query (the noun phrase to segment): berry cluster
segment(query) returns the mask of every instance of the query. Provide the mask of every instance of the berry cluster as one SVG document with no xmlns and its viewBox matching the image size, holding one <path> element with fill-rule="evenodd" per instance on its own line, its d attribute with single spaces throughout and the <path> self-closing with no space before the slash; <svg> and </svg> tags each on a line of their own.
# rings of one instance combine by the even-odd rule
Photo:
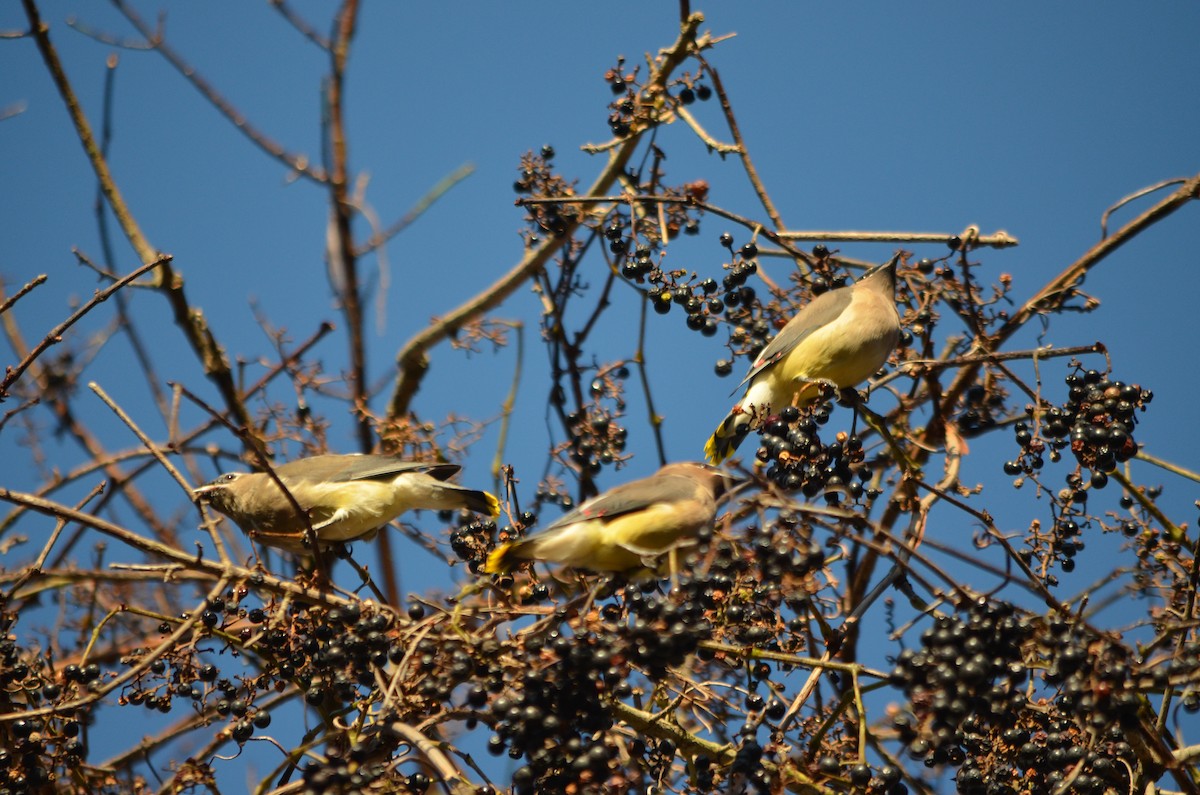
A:
<svg viewBox="0 0 1200 795">
<path fill-rule="evenodd" d="M 1131 791 L 1129 771 L 1138 765 L 1133 748 L 1127 740 L 1125 731 L 1120 725 L 1108 725 L 1095 735 L 1081 729 L 1075 722 L 1064 716 L 1052 705 L 1043 704 L 1037 710 L 1026 710 L 1011 726 L 999 729 L 972 717 L 964 722 L 961 741 L 969 753 L 956 774 L 957 791 L 963 795 L 984 795 L 995 792 L 1056 792 L 1070 776 L 1070 792 L 1098 794 Z"/>
<path fill-rule="evenodd" d="M 625 449 L 628 437 L 627 429 L 618 422 L 626 409 L 625 398 L 625 381 L 630 375 L 629 368 L 621 362 L 597 368 L 595 375 L 587 386 L 586 396 L 579 393 L 582 406 L 576 410 L 568 412 L 566 408 L 568 390 L 560 382 L 551 390 L 550 403 L 554 406 L 568 436 L 567 441 L 559 444 L 552 454 L 571 469 L 589 479 L 600 472 L 603 466 L 617 464 L 627 459 Z M 559 377 L 566 377 L 566 367 Z M 577 385 L 571 392 L 580 392 Z"/>
<path fill-rule="evenodd" d="M 649 282 L 646 296 L 655 312 L 668 315 L 675 305 L 682 307 L 687 328 L 707 336 L 714 336 L 718 330 L 718 323 L 722 316 L 732 326 L 731 343 L 738 353 L 753 355 L 766 346 L 771 330 L 770 324 L 762 318 L 755 289 L 745 283 L 757 270 L 758 249 L 754 243 L 747 243 L 734 253 L 732 234 L 721 234 L 721 244 L 730 250 L 732 258 L 720 283 L 712 278 L 697 280 L 686 270 L 664 270 L 653 261 L 651 245 L 640 245 L 630 253 L 619 217 L 604 230 L 614 251 L 625 252 L 627 257 L 621 269 L 623 277 L 638 283 Z M 732 369 L 732 362 L 722 360 L 717 365 L 718 374 L 728 374 Z M 707 186 L 685 185 L 685 192 L 707 191 Z M 693 231 L 690 222 L 683 230 Z"/>
<path fill-rule="evenodd" d="M 668 314 L 673 304 L 682 306 L 685 312 L 685 322 L 689 329 L 700 332 L 705 336 L 714 336 L 718 330 L 717 317 L 724 307 L 721 300 L 712 295 L 717 289 L 715 281 L 708 279 L 697 285 L 679 284 L 672 286 L 655 286 L 648 289 L 647 296 L 656 312 L 660 314 Z"/>
<path fill-rule="evenodd" d="M 329 749 L 322 761 L 309 760 L 302 767 L 303 795 L 329 795 L 367 792 L 387 777 L 388 769 L 387 763 L 365 761 L 363 749 L 355 749 L 344 756 L 338 748 Z M 417 774 L 421 778 L 414 782 L 402 779 L 410 792 L 423 793 L 429 786 L 428 776 Z"/>
<path fill-rule="evenodd" d="M 570 439 L 568 459 L 580 469 L 594 475 L 600 472 L 602 466 L 611 465 L 623 459 L 628 435 L 626 428 L 616 422 L 614 416 L 597 404 L 592 404 L 579 411 L 568 414 L 566 418 Z M 597 398 L 617 392 L 617 412 L 624 411 L 624 402 L 619 396 L 619 390 L 605 384 L 599 376 L 591 386 L 592 395 Z M 629 376 L 627 367 L 622 366 L 612 371 L 610 377 L 622 381 Z"/>
<path fill-rule="evenodd" d="M 1140 700 L 1135 682 L 1136 668 L 1127 648 L 1076 623 L 1055 616 L 1049 622 L 1043 653 L 1047 662 L 1042 677 L 1046 684 L 1059 690 L 1056 705 L 1063 713 L 1073 716 L 1083 725 L 1098 729 L 1110 725 L 1136 726 L 1139 720 Z"/>
<path fill-rule="evenodd" d="M 855 792 L 861 792 L 865 795 L 907 795 L 908 789 L 902 780 L 902 772 L 897 766 L 885 765 L 875 771 L 867 764 L 859 762 L 846 766 L 838 756 L 827 754 L 818 758 L 817 771 L 830 778 L 845 779 L 853 786 Z"/>
<path fill-rule="evenodd" d="M 456 556 L 467 563 L 468 569 L 472 574 L 480 574 L 484 563 L 490 551 L 494 546 L 493 540 L 497 533 L 497 523 L 490 519 L 473 518 L 453 529 L 449 539 L 451 548 Z M 510 540 L 501 536 L 500 541 Z"/>
<path fill-rule="evenodd" d="M 404 649 L 393 646 L 390 615 L 366 612 L 356 602 L 330 611 L 293 604 L 285 617 L 263 608 L 243 609 L 222 598 L 212 600 L 201 616 L 202 626 L 254 642 L 256 651 L 263 656 L 263 673 L 255 679 L 221 677 L 218 667 L 189 655 L 167 656 L 152 661 L 121 695 L 120 704 L 139 705 L 165 713 L 170 712 L 175 701 L 182 700 L 198 709 L 208 709 L 230 721 L 229 734 L 240 745 L 271 724 L 270 713 L 253 703 L 256 695 L 274 689 L 275 684 L 292 683 L 303 689 L 306 703 L 316 706 L 351 703 L 362 697 L 375 683 L 375 672 Z M 128 665 L 140 665 L 143 654 L 135 652 L 124 659 Z M 165 634 L 172 629 L 169 623 L 159 628 Z"/>
<path fill-rule="evenodd" d="M 976 385 L 967 389 L 963 396 L 962 405 L 955 419 L 955 423 L 961 434 L 967 438 L 975 437 L 996 426 L 996 414 L 1003 414 L 1005 407 L 1004 395 L 997 391 L 990 391 L 982 386 Z M 922 319 L 927 310 L 920 310 L 914 322 L 914 331 Z"/>
<path fill-rule="evenodd" d="M 856 502 L 865 497 L 872 500 L 882 492 L 864 484 L 872 478 L 873 468 L 867 460 L 861 439 L 856 435 L 839 432 L 834 442 L 823 445 L 818 433 L 819 426 L 828 422 L 832 405 L 824 401 L 803 410 L 792 407 L 766 418 L 762 425 L 762 437 L 756 455 L 757 459 L 769 465 L 766 476 L 784 491 L 800 492 L 809 499 L 821 495 L 827 504 L 838 505 L 846 498 Z"/>
<path fill-rule="evenodd" d="M 957 767 L 957 789 L 965 795 L 981 795 L 994 792 L 1051 792 L 1071 777 L 1072 792 L 1099 793 L 1130 790 L 1130 769 L 1138 765 L 1129 737 L 1145 734 L 1139 684 L 1144 678 L 1125 646 L 1076 622 L 1055 616 L 1036 622 L 1019 616 L 1010 605 L 981 600 L 971 605 L 964 618 L 944 616 L 922 634 L 922 648 L 902 652 L 891 678 L 910 698 L 911 712 L 900 712 L 892 722 L 912 755 L 930 766 L 949 764 Z M 1055 697 L 1027 704 L 1029 680 L 1035 669 Z M 1164 668 L 1149 675 L 1159 685 L 1165 685 L 1172 672 Z"/>
<path fill-rule="evenodd" d="M 635 225 L 618 209 L 614 209 L 602 227 L 602 233 L 611 253 L 622 258 L 620 269 L 622 276 L 638 283 L 653 274 L 661 282 L 661 277 L 654 272 L 659 269 L 651 256 L 667 241 L 675 239 L 679 234 L 696 235 L 701 230 L 698 206 L 706 200 L 709 188 L 708 183 L 702 180 L 686 183 L 680 187 L 664 186 L 660 178 L 645 187 L 668 200 L 661 207 L 661 219 L 643 220 Z"/>
<path fill-rule="evenodd" d="M 805 526 L 798 515 L 786 511 L 780 513 L 774 522 L 759 531 L 752 525 L 746 529 L 746 539 L 752 551 L 757 571 L 750 575 L 762 585 L 780 584 L 790 599 L 805 597 L 799 580 L 824 568 L 826 554 L 821 545 L 811 538 L 811 528 Z M 740 625 L 744 617 L 736 615 L 727 615 L 730 624 Z M 720 556 L 712 567 L 719 572 L 722 567 L 722 560 Z M 744 571 L 746 566 L 738 567 L 735 561 L 734 566 Z M 772 605 L 772 613 L 778 612 Z"/>
<path fill-rule="evenodd" d="M 605 705 L 606 700 L 626 698 L 632 693 L 630 678 L 635 667 L 653 678 L 663 676 L 668 667 L 680 664 L 713 629 L 698 602 L 689 599 L 680 604 L 630 585 L 623 590 L 624 609 L 616 603 L 606 604 L 592 621 L 570 633 L 561 628 L 526 636 L 518 652 L 520 675 L 515 693 L 494 699 L 487 709 L 495 732 L 488 745 L 490 752 L 527 760 L 512 776 L 516 792 L 557 791 L 602 787 L 616 771 L 617 748 L 596 734 L 612 727 L 612 717 Z M 488 696 L 482 690 L 469 703 L 482 708 Z"/>
<path fill-rule="evenodd" d="M 608 126 L 615 137 L 624 137 L 629 135 L 636 120 L 635 113 L 638 107 L 637 100 L 637 67 L 631 72 L 624 72 L 624 58 L 619 58 L 616 66 L 606 71 L 604 77 L 615 98 L 609 105 Z"/>
<path fill-rule="evenodd" d="M 555 155 L 553 147 L 546 145 L 536 154 L 528 152 L 522 156 L 519 168 L 519 175 L 513 186 L 515 192 L 520 195 L 526 195 L 536 198 L 553 198 L 565 200 L 561 202 L 528 202 L 524 204 L 531 227 L 526 233 L 526 245 L 531 246 L 537 243 L 543 233 L 558 238 L 564 237 L 569 227 L 579 220 L 581 211 L 567 200 L 574 195 L 573 185 L 553 171 L 551 163 Z"/>
<path fill-rule="evenodd" d="M 753 358 L 768 344 L 773 331 L 772 325 L 763 315 L 762 307 L 755 289 L 746 283 L 757 271 L 758 247 L 751 241 L 735 249 L 734 237 L 726 231 L 719 238 L 720 245 L 729 251 L 731 259 L 724 267 L 726 272 L 722 278 L 720 288 L 721 294 L 720 303 L 725 312 L 725 318 L 731 328 L 729 344 L 735 355 L 741 355 Z M 732 372 L 732 360 L 720 359 L 714 367 L 718 375 L 724 376 Z"/>
<path fill-rule="evenodd" d="M 511 690 L 487 704 L 487 690 L 479 689 L 470 705 L 481 709 L 495 732 L 488 745 L 492 752 L 526 760 L 512 779 L 516 792 L 638 789 L 647 783 L 629 780 L 635 771 L 655 782 L 668 773 L 675 749 L 638 741 L 618 749 L 601 733 L 612 725 L 610 701 L 625 700 L 646 682 L 661 683 L 686 660 L 696 673 L 714 665 L 727 677 L 731 665 L 748 677 L 744 703 L 705 704 L 717 720 L 727 725 L 741 719 L 747 723 L 735 764 L 723 770 L 701 756 L 690 760 L 689 770 L 699 791 L 713 791 L 718 774 L 740 778 L 763 790 L 769 783 L 762 750 L 752 733 L 762 720 L 778 721 L 787 711 L 770 682 L 772 665 L 762 661 L 751 663 L 699 645 L 708 638 L 722 644 L 797 653 L 806 650 L 805 600 L 819 590 L 821 580 L 810 576 L 825 566 L 825 553 L 799 515 L 783 510 L 768 525 L 750 527 L 738 542 L 702 535 L 694 552 L 682 561 L 665 596 L 654 581 L 618 588 L 612 599 L 567 625 L 520 636 L 505 667 L 517 673 Z M 622 768 L 613 761 L 618 755 L 631 761 Z M 798 614 L 789 623 L 782 617 L 786 609 Z"/>
<path fill-rule="evenodd" d="M 910 701 L 912 713 L 900 713 L 893 723 L 914 757 L 926 759 L 930 765 L 961 764 L 966 757 L 961 727 L 970 718 L 987 727 L 1008 727 L 1026 705 L 1022 687 L 1030 675 L 1022 655 L 1022 646 L 1032 637 L 1035 627 L 1009 604 L 982 599 L 969 605 L 964 615 L 942 615 L 922 633 L 920 649 L 905 649 L 897 659 L 891 682 L 902 689 Z"/>
<path fill-rule="evenodd" d="M 87 755 L 87 729 L 93 719 L 92 711 L 60 710 L 51 715 L 27 717 L 0 723 L 0 792 L 19 794 L 57 790 L 56 781 L 73 780 L 98 792 L 113 792 L 103 775 L 80 769 Z M 21 647 L 8 633 L 15 627 L 16 615 L 6 614 L 0 616 L 0 711 L 8 713 L 66 702 L 99 686 L 103 675 L 100 666 L 94 663 L 64 666 L 60 679 L 49 666 L 45 656 Z M 72 779 L 70 771 L 77 771 L 77 777 Z"/>
<path fill-rule="evenodd" d="M 613 135 L 620 138 L 629 135 L 635 126 L 643 125 L 653 120 L 653 114 L 650 107 L 638 101 L 637 68 L 632 72 L 624 72 L 624 58 L 619 58 L 616 66 L 606 71 L 604 77 L 616 99 L 609 105 L 608 125 Z M 697 99 L 705 101 L 711 98 L 713 89 L 700 81 L 698 76 L 685 74 L 672 84 L 673 93 L 670 98 L 684 106 L 693 104 Z"/>
<path fill-rule="evenodd" d="M 1095 370 L 1070 373 L 1065 380 L 1069 390 L 1067 401 L 1060 407 L 1037 408 L 1031 405 L 1026 408 L 1027 415 L 1040 424 L 1040 434 L 1026 422 L 1017 422 L 1014 427 L 1017 442 L 1022 451 L 1017 460 L 1005 463 L 1004 468 L 1008 475 L 1030 474 L 1044 466 L 1043 453 L 1049 446 L 1051 461 L 1058 461 L 1061 450 L 1069 445 L 1079 464 L 1089 470 L 1091 487 L 1101 488 L 1107 484 L 1108 472 L 1137 453 L 1137 445 L 1133 437 L 1137 411 L 1144 410 L 1153 398 L 1153 393 L 1138 386 L 1112 380 Z"/>
</svg>

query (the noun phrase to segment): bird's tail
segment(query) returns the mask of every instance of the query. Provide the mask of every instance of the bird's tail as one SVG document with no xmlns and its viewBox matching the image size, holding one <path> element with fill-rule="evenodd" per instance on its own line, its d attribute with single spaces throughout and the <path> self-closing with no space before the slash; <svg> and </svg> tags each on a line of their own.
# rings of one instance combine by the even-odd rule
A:
<svg viewBox="0 0 1200 795">
<path fill-rule="evenodd" d="M 500 516 L 500 503 L 495 496 L 487 492 L 468 489 L 461 489 L 459 492 L 463 500 L 463 507 L 474 512 L 494 518 Z"/>
<path fill-rule="evenodd" d="M 714 465 L 719 464 L 732 455 L 749 431 L 751 420 L 751 415 L 743 411 L 739 407 L 735 407 L 726 417 L 708 440 L 704 449 L 705 455 L 708 462 Z"/>
<path fill-rule="evenodd" d="M 483 569 L 486 574 L 507 574 L 516 568 L 522 559 L 519 553 L 522 542 L 505 542 L 490 553 Z"/>
</svg>

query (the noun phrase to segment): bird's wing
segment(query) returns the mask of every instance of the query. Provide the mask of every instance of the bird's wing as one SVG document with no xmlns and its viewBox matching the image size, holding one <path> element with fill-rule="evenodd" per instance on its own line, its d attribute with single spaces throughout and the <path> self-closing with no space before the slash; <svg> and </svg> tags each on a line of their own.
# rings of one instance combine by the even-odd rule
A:
<svg viewBox="0 0 1200 795">
<path fill-rule="evenodd" d="M 844 312 L 851 302 L 851 286 L 829 291 L 818 296 L 802 308 L 778 333 L 759 355 L 746 376 L 734 391 L 748 383 L 760 373 L 785 357 L 812 332 L 834 321 Z"/>
<path fill-rule="evenodd" d="M 607 520 L 645 509 L 653 504 L 678 502 L 695 498 L 701 488 L 693 478 L 680 475 L 659 475 L 621 485 L 614 488 L 584 503 L 574 510 L 564 515 L 543 530 L 545 532 L 581 521 L 596 519 Z"/>
<path fill-rule="evenodd" d="M 460 467 L 455 464 L 405 461 L 388 455 L 368 454 L 348 455 L 320 455 L 288 463 L 275 468 L 281 478 L 292 477 L 325 482 L 338 482 L 387 478 L 410 472 L 422 472 L 443 481 L 459 471 Z"/>
</svg>

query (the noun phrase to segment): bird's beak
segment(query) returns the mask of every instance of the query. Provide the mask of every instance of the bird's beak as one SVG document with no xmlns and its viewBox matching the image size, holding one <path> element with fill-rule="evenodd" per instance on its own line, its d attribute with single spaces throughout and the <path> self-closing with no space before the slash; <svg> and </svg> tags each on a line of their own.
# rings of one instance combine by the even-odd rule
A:
<svg viewBox="0 0 1200 795">
<path fill-rule="evenodd" d="M 889 261 L 881 265 L 872 268 L 860 278 L 864 278 L 889 269 L 894 269 L 901 260 L 903 252 L 897 252 Z"/>
<path fill-rule="evenodd" d="M 209 495 L 218 488 L 217 484 L 210 483 L 198 487 L 191 490 L 191 494 L 194 500 L 207 501 Z"/>
</svg>

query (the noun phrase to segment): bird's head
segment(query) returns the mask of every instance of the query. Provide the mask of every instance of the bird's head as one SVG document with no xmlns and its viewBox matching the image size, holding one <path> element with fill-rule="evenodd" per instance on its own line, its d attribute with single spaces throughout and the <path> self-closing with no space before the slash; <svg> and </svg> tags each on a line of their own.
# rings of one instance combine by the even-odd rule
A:
<svg viewBox="0 0 1200 795">
<path fill-rule="evenodd" d="M 858 283 L 863 282 L 869 279 L 885 279 L 895 284 L 896 276 L 896 265 L 900 264 L 900 260 L 903 252 L 898 250 L 895 255 L 886 262 L 881 265 L 876 265 L 865 273 Z"/>
<path fill-rule="evenodd" d="M 220 512 L 227 514 L 236 511 L 245 483 L 243 479 L 249 474 L 236 472 L 224 474 L 206 484 L 192 490 L 193 499 L 207 503 Z"/>
<path fill-rule="evenodd" d="M 687 462 L 668 465 L 659 471 L 664 474 L 674 474 L 687 476 L 711 491 L 714 499 L 719 499 L 724 495 L 730 492 L 743 482 L 743 479 L 721 468 L 707 464 L 695 462 Z"/>
</svg>

